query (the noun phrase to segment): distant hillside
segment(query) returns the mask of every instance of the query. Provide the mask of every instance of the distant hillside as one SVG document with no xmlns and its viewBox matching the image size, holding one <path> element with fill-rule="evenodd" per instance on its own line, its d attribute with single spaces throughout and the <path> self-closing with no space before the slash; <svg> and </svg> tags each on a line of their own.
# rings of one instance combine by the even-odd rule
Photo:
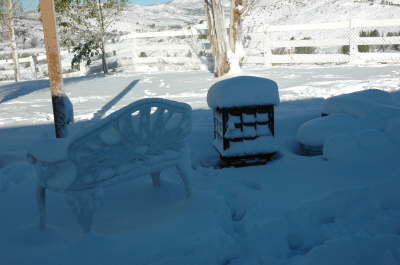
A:
<svg viewBox="0 0 400 265">
<path fill-rule="evenodd" d="M 386 4 L 395 0 L 389 1 L 337 0 L 270 0 L 267 5 L 265 0 L 260 0 L 256 9 L 246 19 L 246 23 L 255 24 L 267 23 L 272 25 L 281 24 L 318 23 L 327 22 L 344 21 L 352 18 L 375 19 L 381 19 L 400 18 L 400 6 Z M 120 21 L 115 25 L 116 29 L 125 33 L 140 31 L 153 31 L 169 29 L 176 29 L 191 25 L 197 24 L 206 20 L 204 13 L 204 2 L 201 0 L 175 0 L 164 4 L 148 5 L 141 5 L 133 4 L 128 6 L 126 10 L 122 13 Z M 42 47 L 42 32 L 38 14 L 34 12 L 29 12 L 17 19 L 17 31 L 19 44 L 20 48 Z M 8 50 L 4 33 L 0 41 L 0 55 Z M 226 6 L 229 7 L 229 1 L 226 1 Z"/>
</svg>

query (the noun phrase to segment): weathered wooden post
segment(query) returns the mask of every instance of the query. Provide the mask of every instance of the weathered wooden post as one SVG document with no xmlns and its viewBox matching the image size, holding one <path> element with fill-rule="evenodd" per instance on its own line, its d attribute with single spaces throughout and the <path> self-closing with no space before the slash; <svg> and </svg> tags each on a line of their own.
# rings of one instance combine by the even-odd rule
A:
<svg viewBox="0 0 400 265">
<path fill-rule="evenodd" d="M 56 25 L 55 9 L 53 0 L 40 0 L 40 6 L 46 52 L 48 63 L 48 70 L 50 82 L 50 86 L 54 118 L 55 132 L 57 138 L 64 138 L 68 136 L 67 124 L 73 120 L 73 116 L 72 105 L 65 93 L 63 89 L 62 69 L 61 64 Z M 39 224 L 39 228 L 42 230 L 46 228 L 46 204 L 45 206 L 46 191 L 44 187 L 39 184 L 37 188 L 37 202 L 40 213 Z"/>
<path fill-rule="evenodd" d="M 349 51 L 350 63 L 356 63 L 357 59 L 358 51 L 358 44 L 357 46 L 358 38 L 358 32 L 356 28 L 356 24 L 354 19 L 350 19 L 349 24 Z"/>
<path fill-rule="evenodd" d="M 264 24 L 264 28 L 263 32 L 264 36 L 264 66 L 267 67 L 271 67 L 272 65 L 272 51 L 271 36 L 268 35 L 268 25 Z"/>
<path fill-rule="evenodd" d="M 56 25 L 55 9 L 53 0 L 41 0 L 40 3 L 41 16 L 42 20 L 45 44 L 46 52 L 48 63 L 48 71 L 49 75 L 53 109 L 54 117 L 55 133 L 57 138 L 62 138 L 67 137 L 68 132 L 67 129 L 67 124 L 73 120 L 72 104 L 70 102 L 63 89 L 62 69 L 61 64 Z"/>
<path fill-rule="evenodd" d="M 37 56 L 38 55 L 32 54 L 30 59 L 30 63 L 32 72 L 32 78 L 33 80 L 37 80 L 38 78 L 38 63 Z"/>
</svg>

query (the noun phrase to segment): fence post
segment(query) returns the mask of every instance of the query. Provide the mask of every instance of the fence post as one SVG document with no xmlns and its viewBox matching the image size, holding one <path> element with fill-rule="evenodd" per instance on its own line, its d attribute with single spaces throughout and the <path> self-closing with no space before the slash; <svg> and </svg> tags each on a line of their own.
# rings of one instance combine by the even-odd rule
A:
<svg viewBox="0 0 400 265">
<path fill-rule="evenodd" d="M 86 63 L 83 59 L 80 63 L 79 68 L 80 72 L 80 76 L 81 75 L 83 76 L 87 74 L 87 70 Z"/>
<path fill-rule="evenodd" d="M 268 37 L 268 25 L 264 24 L 264 62 L 264 66 L 267 67 L 271 67 L 272 65 L 272 54 L 271 47 L 272 49 L 271 41 Z"/>
<path fill-rule="evenodd" d="M 38 63 L 37 56 L 34 54 L 32 54 L 30 62 L 32 72 L 32 76 L 33 80 L 37 80 L 38 78 Z"/>
<path fill-rule="evenodd" d="M 358 49 L 357 41 L 358 43 L 358 32 L 356 28 L 356 24 L 354 19 L 350 19 L 349 24 L 349 49 L 350 63 L 354 63 L 357 59 Z"/>
</svg>

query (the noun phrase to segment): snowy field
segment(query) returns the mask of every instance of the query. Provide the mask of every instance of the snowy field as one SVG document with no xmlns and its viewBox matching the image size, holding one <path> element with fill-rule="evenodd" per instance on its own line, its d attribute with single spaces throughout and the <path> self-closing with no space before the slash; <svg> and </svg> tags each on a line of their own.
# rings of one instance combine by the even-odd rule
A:
<svg viewBox="0 0 400 265">
<path fill-rule="evenodd" d="M 136 100 L 146 97 L 160 97 L 188 103 L 193 107 L 193 131 L 189 141 L 194 172 L 190 179 L 194 196 L 185 200 L 183 188 L 175 170 L 169 170 L 162 173 L 161 189 L 153 189 L 150 178 L 143 178 L 104 190 L 102 203 L 95 216 L 93 230 L 90 234 L 83 234 L 61 194 L 48 192 L 48 231 L 40 232 L 37 228 L 38 215 L 35 202 L 35 175 L 25 160 L 26 149 L 35 139 L 53 137 L 51 102 L 48 81 L 32 81 L 0 85 L 0 189 L 4 190 L 0 195 L 0 265 L 68 265 L 73 264 L 92 265 L 264 265 L 297 264 L 334 265 L 400 265 L 400 142 L 393 157 L 365 159 L 349 156 L 339 161 L 324 160 L 321 156 L 309 157 L 299 155 L 296 133 L 301 124 L 320 115 L 324 99 L 335 95 L 373 88 L 389 91 L 400 108 L 400 67 L 396 65 L 379 65 L 347 66 L 312 66 L 278 67 L 261 70 L 246 69 L 246 73 L 267 77 L 278 82 L 281 102 L 276 111 L 277 140 L 281 148 L 281 158 L 264 166 L 221 169 L 217 167 L 218 155 L 212 146 L 212 111 L 208 108 L 206 98 L 208 89 L 216 80 L 209 72 L 131 73 L 117 73 L 106 76 L 100 75 L 65 80 L 65 88 L 74 106 L 76 123 L 71 130 L 84 127 L 89 119 L 99 119 Z"/>
</svg>

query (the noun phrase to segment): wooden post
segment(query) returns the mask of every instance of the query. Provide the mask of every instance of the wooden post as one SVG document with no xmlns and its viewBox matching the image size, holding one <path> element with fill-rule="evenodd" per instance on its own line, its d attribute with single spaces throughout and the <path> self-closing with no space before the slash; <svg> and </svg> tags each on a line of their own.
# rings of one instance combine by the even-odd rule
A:
<svg viewBox="0 0 400 265">
<path fill-rule="evenodd" d="M 81 61 L 79 67 L 80 74 L 81 76 L 85 76 L 87 73 L 87 68 L 86 63 L 85 61 Z"/>
<path fill-rule="evenodd" d="M 357 41 L 358 39 L 358 32 L 356 29 L 355 24 L 355 20 L 353 19 L 351 19 L 349 23 L 349 49 L 350 63 L 355 63 L 357 59 L 358 49 Z"/>
<path fill-rule="evenodd" d="M 34 53 L 33 55 L 32 53 L 30 61 L 32 73 L 32 78 L 33 80 L 37 80 L 38 78 L 38 62 L 37 57 Z"/>
<path fill-rule="evenodd" d="M 40 6 L 43 28 L 46 52 L 48 63 L 48 69 L 53 109 L 54 117 L 55 133 L 57 138 L 62 138 L 67 137 L 67 112 L 70 112 L 68 103 L 69 101 L 63 89 L 62 69 L 61 64 L 56 25 L 55 9 L 53 0 L 40 0 Z"/>
<path fill-rule="evenodd" d="M 267 67 L 271 67 L 272 65 L 272 56 L 271 45 L 271 41 L 272 41 L 270 36 L 268 36 L 268 30 L 269 26 L 266 22 L 266 19 L 264 18 L 263 23 L 264 46 L 263 44 L 264 51 L 264 66 Z"/>
</svg>

